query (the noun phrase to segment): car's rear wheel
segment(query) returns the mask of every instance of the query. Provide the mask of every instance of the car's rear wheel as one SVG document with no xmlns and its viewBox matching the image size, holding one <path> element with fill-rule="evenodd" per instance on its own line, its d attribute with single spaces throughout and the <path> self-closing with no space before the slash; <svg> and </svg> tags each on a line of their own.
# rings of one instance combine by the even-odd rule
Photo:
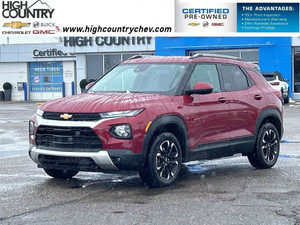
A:
<svg viewBox="0 0 300 225">
<path fill-rule="evenodd" d="M 54 178 L 61 179 L 68 179 L 73 177 L 79 172 L 77 171 L 62 170 L 48 169 L 44 169 L 45 172 L 50 176 Z"/>
<path fill-rule="evenodd" d="M 251 165 L 256 168 L 265 169 L 273 167 L 276 163 L 279 155 L 280 147 L 280 139 L 279 134 L 276 128 L 273 124 L 269 123 L 264 123 L 261 127 L 258 133 L 255 147 L 254 151 L 250 156 L 249 154 L 248 159 Z"/>
<path fill-rule="evenodd" d="M 289 89 L 287 92 L 287 95 L 284 99 L 284 103 L 288 104 L 290 100 L 289 97 Z"/>
<path fill-rule="evenodd" d="M 281 101 L 283 105 L 284 103 L 283 90 L 282 91 L 281 89 Z"/>
<path fill-rule="evenodd" d="M 168 132 L 164 132 L 157 136 L 154 140 L 152 144 L 146 161 L 144 167 L 140 172 L 140 176 L 144 183 L 151 187 L 158 187 L 167 186 L 171 184 L 175 181 L 179 174 L 182 162 L 182 154 L 181 147 L 178 140 L 173 134 Z"/>
</svg>

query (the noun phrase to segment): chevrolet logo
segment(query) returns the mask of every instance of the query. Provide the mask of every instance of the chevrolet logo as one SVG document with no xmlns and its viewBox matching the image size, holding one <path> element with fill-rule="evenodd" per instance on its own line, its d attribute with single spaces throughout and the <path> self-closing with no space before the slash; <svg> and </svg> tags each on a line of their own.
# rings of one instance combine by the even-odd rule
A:
<svg viewBox="0 0 300 225">
<path fill-rule="evenodd" d="M 67 114 L 64 114 L 60 115 L 60 118 L 67 120 L 73 117 L 72 116 L 72 115 Z"/>
<path fill-rule="evenodd" d="M 197 26 L 201 23 L 190 23 L 187 25 L 192 26 Z"/>
<path fill-rule="evenodd" d="M 29 27 L 30 25 L 30 23 L 23 23 L 19 21 L 13 21 L 15 22 L 8 23 L 4 23 L 3 27 L 10 27 L 14 29 L 21 29 L 23 27 Z"/>
</svg>

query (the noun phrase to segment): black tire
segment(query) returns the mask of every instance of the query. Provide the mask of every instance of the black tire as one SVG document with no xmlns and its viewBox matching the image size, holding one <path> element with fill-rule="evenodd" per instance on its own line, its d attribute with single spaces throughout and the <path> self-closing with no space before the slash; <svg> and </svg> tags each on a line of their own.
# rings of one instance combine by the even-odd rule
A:
<svg viewBox="0 0 300 225">
<path fill-rule="evenodd" d="M 157 136 L 152 143 L 144 166 L 140 172 L 140 176 L 144 183 L 151 187 L 160 187 L 167 186 L 171 184 L 175 181 L 179 174 L 182 162 L 182 152 L 181 147 L 178 140 L 173 134 L 168 132 L 164 132 Z"/>
<path fill-rule="evenodd" d="M 289 97 L 289 96 L 288 94 L 286 98 L 284 98 L 284 103 L 288 104 L 290 100 Z M 288 92 L 289 94 L 289 89 Z"/>
<path fill-rule="evenodd" d="M 267 169 L 273 167 L 276 163 L 279 155 L 280 149 L 280 138 L 278 132 L 276 128 L 273 124 L 269 123 L 264 123 L 260 128 L 257 136 L 256 143 L 254 151 L 251 155 L 248 156 L 248 159 L 251 165 L 256 168 L 263 169 Z"/>
<path fill-rule="evenodd" d="M 284 103 L 288 104 L 290 100 L 288 96 L 287 98 L 284 98 Z"/>
<path fill-rule="evenodd" d="M 259 166 L 259 165 L 256 158 L 254 154 L 252 154 L 248 156 L 248 159 L 250 163 L 254 168 L 258 168 Z"/>
<path fill-rule="evenodd" d="M 54 178 L 61 179 L 68 179 L 74 177 L 78 172 L 79 171 L 74 171 L 62 170 L 48 169 L 44 169 L 45 172 L 50 176 Z"/>
</svg>

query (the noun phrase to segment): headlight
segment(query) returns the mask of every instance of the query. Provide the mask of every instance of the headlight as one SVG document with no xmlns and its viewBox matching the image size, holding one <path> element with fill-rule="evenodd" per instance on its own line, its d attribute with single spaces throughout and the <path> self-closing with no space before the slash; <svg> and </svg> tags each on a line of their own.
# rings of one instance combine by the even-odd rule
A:
<svg viewBox="0 0 300 225">
<path fill-rule="evenodd" d="M 132 137 L 132 132 L 130 124 L 120 124 L 122 125 L 117 125 L 113 126 L 110 130 L 110 134 L 114 137 L 120 139 L 131 139 Z"/>
<path fill-rule="evenodd" d="M 29 134 L 32 135 L 34 134 L 34 122 L 30 120 L 29 123 Z"/>
<path fill-rule="evenodd" d="M 42 117 L 44 113 L 44 111 L 43 111 L 38 108 L 36 112 L 37 115 Z"/>
<path fill-rule="evenodd" d="M 100 114 L 103 119 L 108 118 L 124 117 L 135 116 L 139 114 L 139 113 L 143 111 L 143 109 L 139 109 L 135 110 L 131 110 L 121 111 L 108 112 L 100 113 Z"/>
</svg>

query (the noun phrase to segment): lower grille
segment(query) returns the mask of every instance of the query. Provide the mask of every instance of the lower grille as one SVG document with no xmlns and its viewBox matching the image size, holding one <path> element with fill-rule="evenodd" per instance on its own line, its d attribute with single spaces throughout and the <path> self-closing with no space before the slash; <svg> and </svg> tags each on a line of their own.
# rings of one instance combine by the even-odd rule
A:
<svg viewBox="0 0 300 225">
<path fill-rule="evenodd" d="M 82 157 L 66 157 L 58 156 L 42 155 L 43 154 L 39 155 L 38 159 L 41 164 L 43 168 L 48 168 L 63 169 L 79 171 L 101 171 L 101 168 L 96 164 L 92 158 Z"/>
<path fill-rule="evenodd" d="M 80 152 L 97 152 L 102 148 L 102 144 L 99 138 L 96 134 L 91 128 L 87 127 L 68 127 L 46 126 L 38 126 L 36 138 L 37 147 L 43 149 L 47 149 L 55 151 Z"/>
</svg>

